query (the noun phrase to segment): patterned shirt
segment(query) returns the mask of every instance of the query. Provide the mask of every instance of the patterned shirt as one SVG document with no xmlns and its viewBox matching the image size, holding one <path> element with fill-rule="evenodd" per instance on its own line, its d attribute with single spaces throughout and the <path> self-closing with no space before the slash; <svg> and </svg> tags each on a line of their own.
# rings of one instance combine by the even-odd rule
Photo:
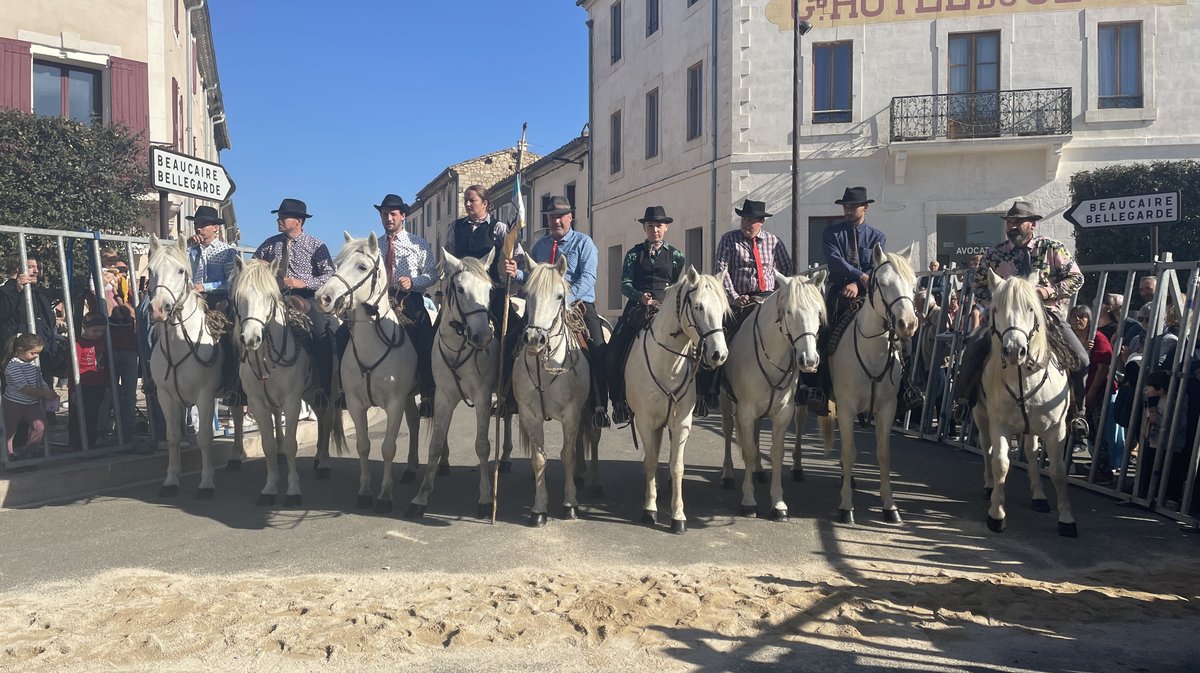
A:
<svg viewBox="0 0 1200 673">
<path fill-rule="evenodd" d="M 1072 255 L 1065 245 L 1055 240 L 1035 235 L 1024 248 L 1028 251 L 1031 271 L 1037 274 L 1038 286 L 1051 290 L 1050 299 L 1043 300 L 1047 309 L 1052 311 L 1062 320 L 1066 321 L 1072 298 L 1083 284 L 1083 276 Z M 1009 278 L 1017 273 L 1019 264 L 1024 264 L 1023 254 L 1011 241 L 1005 241 L 991 248 L 984 256 L 974 289 L 975 295 L 979 301 L 990 304 L 991 292 L 987 286 L 985 269 L 991 269 L 1002 278 Z"/>
<path fill-rule="evenodd" d="M 555 250 L 553 237 L 546 236 L 537 241 L 529 253 L 533 260 L 540 263 L 549 263 L 552 250 L 558 256 L 565 256 L 567 263 L 567 280 L 570 285 L 569 303 L 580 301 L 594 304 L 598 256 L 598 250 L 590 237 L 572 229 L 559 242 Z"/>
<path fill-rule="evenodd" d="M 715 272 L 718 276 L 724 271 L 729 271 L 724 281 L 724 287 L 731 301 L 742 295 L 751 295 L 759 293 L 757 270 L 755 259 L 748 240 L 739 228 L 722 235 L 717 247 L 715 262 Z M 765 292 L 775 291 L 774 270 L 788 276 L 793 275 L 793 264 L 789 253 L 778 237 L 766 231 L 761 231 L 754 240 L 762 262 Z"/>
<path fill-rule="evenodd" d="M 238 253 L 235 248 L 218 239 L 214 239 L 209 245 L 193 245 L 189 247 L 189 255 L 192 265 L 192 281 L 197 284 L 201 284 L 205 292 L 220 290 L 225 290 L 229 279 L 235 271 L 235 263 L 234 258 Z"/>
<path fill-rule="evenodd" d="M 3 398 L 21 405 L 29 405 L 39 402 L 39 398 L 32 397 L 23 392 L 26 387 L 39 388 L 45 388 L 40 372 L 33 361 L 27 362 L 14 356 L 6 366 L 4 372 L 4 383 Z"/>
<path fill-rule="evenodd" d="M 384 236 L 381 241 L 381 251 L 386 261 L 390 245 L 394 244 L 392 277 L 392 286 L 397 286 L 399 277 L 411 277 L 412 286 L 410 291 L 423 292 L 438 280 L 434 256 L 427 241 L 418 235 L 402 230 L 391 236 Z"/>
<path fill-rule="evenodd" d="M 508 224 L 489 215 L 487 219 L 482 222 L 471 221 L 472 227 L 491 225 L 491 235 L 494 245 L 502 247 L 509 230 Z M 518 240 L 514 247 L 513 259 L 517 264 L 517 274 L 513 281 L 523 283 L 525 279 L 524 260 L 526 253 Z M 447 234 L 443 248 L 453 253 L 455 246 L 455 223 L 453 222 L 447 227 Z M 496 256 L 500 256 L 499 250 Z"/>
<path fill-rule="evenodd" d="M 288 264 L 285 277 L 295 278 L 303 282 L 308 290 L 315 292 L 334 275 L 335 269 L 327 247 L 321 241 L 303 231 L 299 236 L 292 240 Z M 253 258 L 270 262 L 283 257 L 286 234 L 280 233 L 265 240 L 254 253 Z"/>
<path fill-rule="evenodd" d="M 639 263 L 641 250 L 649 245 L 645 242 L 631 248 L 623 259 L 621 291 L 623 296 L 636 302 L 640 302 L 642 296 L 647 290 L 636 288 L 634 284 L 635 270 Z M 668 250 L 671 256 L 671 276 L 672 282 L 677 281 L 685 264 L 685 259 L 682 251 L 663 242 L 658 249 L 651 252 L 651 260 L 656 259 L 656 255 Z"/>
</svg>

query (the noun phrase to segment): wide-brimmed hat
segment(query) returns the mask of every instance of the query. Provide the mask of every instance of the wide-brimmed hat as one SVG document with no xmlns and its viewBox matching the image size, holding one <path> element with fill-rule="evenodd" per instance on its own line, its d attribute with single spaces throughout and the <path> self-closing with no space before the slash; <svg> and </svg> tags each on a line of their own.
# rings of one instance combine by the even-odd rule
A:
<svg viewBox="0 0 1200 673">
<path fill-rule="evenodd" d="M 379 205 L 374 206 L 378 211 L 397 209 L 401 211 L 406 216 L 411 213 L 411 207 L 399 196 L 395 194 L 387 194 Z"/>
<path fill-rule="evenodd" d="M 225 220 L 219 217 L 218 212 L 214 207 L 208 206 L 199 206 L 193 216 L 188 216 L 184 218 L 190 221 L 194 221 L 194 226 L 198 228 L 203 226 L 215 224 L 224 224 Z"/>
<path fill-rule="evenodd" d="M 846 188 L 841 199 L 836 200 L 834 204 L 843 205 L 853 205 L 874 203 L 873 199 L 868 198 L 866 188 L 861 185 L 856 187 L 850 187 Z"/>
<path fill-rule="evenodd" d="M 666 215 L 665 209 L 661 206 L 651 206 L 646 208 L 644 217 L 638 220 L 641 224 L 657 223 L 670 224 L 674 219 Z"/>
<path fill-rule="evenodd" d="M 554 196 L 551 199 L 547 209 L 543 210 L 541 214 L 554 215 L 563 215 L 571 212 L 574 210 L 567 198 L 562 196 Z"/>
<path fill-rule="evenodd" d="M 312 215 L 307 212 L 307 207 L 305 202 L 299 199 L 285 198 L 281 202 L 278 208 L 270 212 L 273 214 L 277 214 L 295 217 L 302 219 L 312 218 Z"/>
<path fill-rule="evenodd" d="M 748 199 L 745 199 L 742 208 L 735 208 L 735 213 L 740 216 L 752 219 L 765 219 L 773 216 L 773 214 L 766 212 L 765 206 L 765 202 Z"/>
<path fill-rule="evenodd" d="M 1035 213 L 1030 203 L 1025 201 L 1018 200 L 1014 202 L 1010 209 L 1001 217 L 1004 219 L 1013 219 L 1039 221 L 1043 216 Z"/>
</svg>

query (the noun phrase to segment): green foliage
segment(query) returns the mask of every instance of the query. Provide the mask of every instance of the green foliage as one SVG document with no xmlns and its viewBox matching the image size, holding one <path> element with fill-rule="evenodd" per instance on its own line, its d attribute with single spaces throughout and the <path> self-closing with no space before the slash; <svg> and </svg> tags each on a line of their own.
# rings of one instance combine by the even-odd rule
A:
<svg viewBox="0 0 1200 673">
<path fill-rule="evenodd" d="M 1175 261 L 1200 260 L 1200 161 L 1188 160 L 1155 162 L 1150 164 L 1130 164 L 1116 165 L 1074 174 L 1070 182 L 1073 204 L 1084 200 L 1179 191 L 1181 203 L 1181 222 L 1159 225 L 1159 254 L 1172 251 Z M 1083 265 L 1146 262 L 1152 261 L 1151 233 L 1154 225 L 1075 228 L 1077 259 Z"/>
<path fill-rule="evenodd" d="M 95 230 L 113 234 L 145 235 L 140 221 L 154 213 L 155 200 L 140 200 L 151 191 L 146 155 L 140 140 L 122 126 L 84 125 L 64 118 L 35 116 L 9 110 L 0 110 L 0 224 L 36 229 Z M 41 258 L 50 269 L 57 269 L 57 248 L 53 238 L 26 237 L 30 253 Z M 16 236 L 0 235 L 0 260 L 17 250 Z M 84 268 L 86 243 L 76 243 L 76 277 Z M 12 269 L 3 269 L 6 276 Z"/>
</svg>

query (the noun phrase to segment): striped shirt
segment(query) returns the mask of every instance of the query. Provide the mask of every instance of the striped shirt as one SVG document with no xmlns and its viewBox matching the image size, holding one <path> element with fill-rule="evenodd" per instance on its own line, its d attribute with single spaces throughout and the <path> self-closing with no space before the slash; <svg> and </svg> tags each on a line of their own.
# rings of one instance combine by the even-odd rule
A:
<svg viewBox="0 0 1200 673">
<path fill-rule="evenodd" d="M 751 295 L 759 293 L 757 267 L 749 241 L 739 228 L 728 232 L 722 236 L 717 247 L 714 272 L 718 275 L 727 270 L 728 274 L 724 280 L 724 287 L 731 301 L 742 295 Z M 793 275 L 793 264 L 789 253 L 778 237 L 766 231 L 762 231 L 753 239 L 761 257 L 764 279 L 764 292 L 775 291 L 775 270 L 786 276 Z"/>
<path fill-rule="evenodd" d="M 40 388 L 44 387 L 40 373 L 33 362 L 26 362 L 14 356 L 6 366 L 4 372 L 5 385 L 3 393 L 4 398 L 17 404 L 28 405 L 37 403 L 40 399 L 24 394 L 23 390 L 27 387 Z"/>
<path fill-rule="evenodd" d="M 383 236 L 381 243 L 381 249 L 385 260 L 387 259 L 389 248 L 394 245 L 393 256 L 392 285 L 396 286 L 400 277 L 411 277 L 412 286 L 410 291 L 422 293 L 438 280 L 434 256 L 427 241 L 421 237 L 406 231 L 399 231 L 393 236 Z"/>
<path fill-rule="evenodd" d="M 304 283 L 307 289 L 314 292 L 322 287 L 336 272 L 327 247 L 320 241 L 306 232 L 302 233 L 292 240 L 286 277 L 296 278 Z M 286 234 L 280 233 L 269 238 L 261 244 L 254 254 L 252 258 L 270 261 L 282 258 L 285 244 Z"/>
<path fill-rule="evenodd" d="M 200 245 L 189 246 L 189 256 L 192 262 L 192 277 L 193 283 L 202 285 L 204 291 L 225 290 L 229 279 L 235 271 L 235 264 L 234 257 L 238 254 L 235 248 L 218 239 L 214 239 L 208 246 Z"/>
</svg>

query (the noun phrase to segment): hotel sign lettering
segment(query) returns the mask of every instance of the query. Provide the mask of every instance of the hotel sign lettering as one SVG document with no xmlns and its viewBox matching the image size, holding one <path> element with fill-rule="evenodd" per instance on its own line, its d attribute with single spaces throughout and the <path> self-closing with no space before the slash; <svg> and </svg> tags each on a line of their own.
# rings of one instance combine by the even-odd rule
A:
<svg viewBox="0 0 1200 673">
<path fill-rule="evenodd" d="M 885 23 L 1048 11 L 1062 11 L 1145 5 L 1184 5 L 1187 0 L 799 0 L 799 16 L 817 28 L 880 23 Z M 791 0 L 770 0 L 765 10 L 766 18 L 782 30 L 792 31 Z"/>
</svg>

